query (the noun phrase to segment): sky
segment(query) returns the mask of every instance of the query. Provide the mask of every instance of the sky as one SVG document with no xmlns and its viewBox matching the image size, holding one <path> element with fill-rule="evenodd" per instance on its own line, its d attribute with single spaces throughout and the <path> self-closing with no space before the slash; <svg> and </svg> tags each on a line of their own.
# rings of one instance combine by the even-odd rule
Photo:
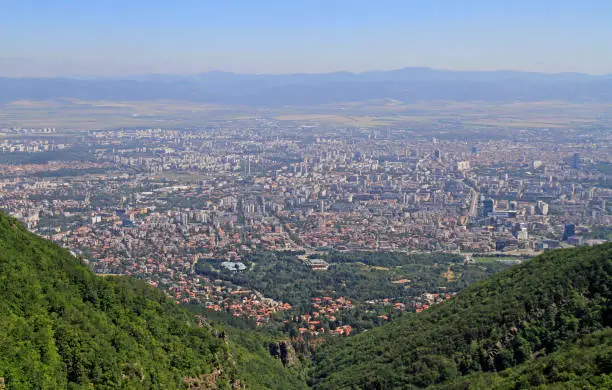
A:
<svg viewBox="0 0 612 390">
<path fill-rule="evenodd" d="M 244 73 L 320 73 L 324 72 L 382 70 L 416 66 L 463 70 L 516 70 L 550 72 L 612 73 L 612 0 L 422 0 L 325 0 L 269 0 L 162 0 L 0 0 L 0 77 L 49 76 L 113 76 L 156 73 L 188 74 L 216 70 Z"/>
</svg>

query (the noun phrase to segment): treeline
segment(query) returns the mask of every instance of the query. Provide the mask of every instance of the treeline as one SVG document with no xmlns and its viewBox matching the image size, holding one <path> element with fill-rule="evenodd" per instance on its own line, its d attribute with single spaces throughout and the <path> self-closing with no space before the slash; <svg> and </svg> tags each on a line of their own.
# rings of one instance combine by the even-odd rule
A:
<svg viewBox="0 0 612 390">
<path fill-rule="evenodd" d="M 35 153 L 24 152 L 6 153 L 0 153 L 0 164 L 46 164 L 52 161 L 94 161 L 95 157 L 86 146 L 76 146 L 71 148 L 60 150 L 47 151 Z"/>
<path fill-rule="evenodd" d="M 431 265 L 438 264 L 459 263 L 463 262 L 463 257 L 458 255 L 446 253 L 442 253 L 428 254 L 430 253 L 408 254 L 397 252 L 332 252 L 326 257 L 330 262 L 337 263 L 350 263 L 361 262 L 371 266 L 392 267 L 405 266 L 410 264 Z"/>
</svg>

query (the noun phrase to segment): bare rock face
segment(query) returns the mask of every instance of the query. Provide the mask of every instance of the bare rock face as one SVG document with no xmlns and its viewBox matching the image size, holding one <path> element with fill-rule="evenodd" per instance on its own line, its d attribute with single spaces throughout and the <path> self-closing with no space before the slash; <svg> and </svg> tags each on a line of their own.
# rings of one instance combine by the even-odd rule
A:
<svg viewBox="0 0 612 390">
<path fill-rule="evenodd" d="M 184 383 L 187 388 L 193 390 L 217 390 L 221 388 L 227 388 L 227 383 L 225 378 L 224 380 L 224 373 L 222 368 L 215 368 L 212 373 L 201 375 L 197 377 L 184 378 Z M 239 379 L 231 379 L 228 384 L 232 390 L 241 390 L 245 389 Z M 226 382 L 220 384 L 219 382 Z"/>
<path fill-rule="evenodd" d="M 271 356 L 275 357 L 280 359 L 282 363 L 285 367 L 289 367 L 294 366 L 297 362 L 297 356 L 295 351 L 293 347 L 289 341 L 279 341 L 274 343 L 269 344 L 269 351 Z"/>
</svg>

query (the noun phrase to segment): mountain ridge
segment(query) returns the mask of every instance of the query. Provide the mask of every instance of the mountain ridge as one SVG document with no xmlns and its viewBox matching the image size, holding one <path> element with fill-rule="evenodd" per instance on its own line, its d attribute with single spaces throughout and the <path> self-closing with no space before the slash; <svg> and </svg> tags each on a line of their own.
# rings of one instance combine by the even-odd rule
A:
<svg viewBox="0 0 612 390">
<path fill-rule="evenodd" d="M 572 102 L 612 102 L 612 75 L 593 75 L 581 73 L 546 73 L 511 71 L 463 71 L 434 69 L 421 67 L 382 71 L 371 71 L 358 73 L 342 72 L 307 74 L 243 74 L 219 71 L 214 71 L 191 75 L 156 74 L 105 78 L 71 78 L 67 77 L 25 78 L 0 78 L 0 102 L 9 102 L 20 99 L 35 100 L 49 100 L 67 98 L 89 100 L 149 101 L 162 100 L 180 100 L 219 104 L 255 106 L 312 106 L 346 102 L 388 98 L 406 102 L 447 100 L 456 101 L 478 101 L 501 102 L 558 100 Z"/>
<path fill-rule="evenodd" d="M 40 76 L 0 76 L 0 79 L 65 79 L 88 80 L 136 80 L 146 78 L 173 78 L 180 79 L 211 76 L 236 77 L 275 77 L 280 78 L 296 76 L 306 76 L 310 77 L 325 76 L 362 76 L 386 74 L 428 74 L 445 74 L 459 76 L 479 76 L 488 75 L 524 77 L 529 76 L 547 78 L 612 78 L 612 73 L 602 73 L 598 74 L 572 71 L 548 72 L 529 71 L 508 69 L 497 69 L 485 70 L 440 68 L 425 66 L 408 66 L 404 67 L 383 70 L 377 69 L 358 71 L 349 71 L 341 70 L 325 72 L 294 72 L 274 73 L 258 72 L 254 73 L 229 71 L 217 69 L 192 73 L 170 73 L 166 72 L 136 73 L 121 75 L 92 75 L 88 76 L 84 75 Z"/>
</svg>

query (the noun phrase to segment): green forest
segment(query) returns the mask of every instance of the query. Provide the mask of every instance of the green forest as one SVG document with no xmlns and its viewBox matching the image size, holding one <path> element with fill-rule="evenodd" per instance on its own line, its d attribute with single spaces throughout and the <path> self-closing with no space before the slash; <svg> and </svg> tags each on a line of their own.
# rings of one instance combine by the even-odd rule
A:
<svg viewBox="0 0 612 390">
<path fill-rule="evenodd" d="M 612 328 L 607 328 L 601 331 L 590 333 L 582 337 L 575 343 L 571 342 L 566 344 L 557 351 L 537 359 L 532 359 L 515 367 L 496 373 L 488 373 L 480 372 L 461 377 L 454 381 L 436 386 L 431 389 L 450 390 L 461 388 L 507 390 L 532 387 L 578 389 L 607 389 L 612 388 L 611 376 L 612 370 Z"/>
<path fill-rule="evenodd" d="M 395 321 L 354 337 L 328 344 L 318 351 L 310 384 L 317 389 L 351 388 L 356 389 L 425 388 L 432 385 L 447 388 L 490 388 L 494 384 L 500 388 L 522 388 L 519 383 L 531 386 L 562 384 L 596 389 L 612 387 L 612 350 L 609 339 L 612 322 L 612 243 L 596 247 L 551 251 L 469 286 L 452 299 L 421 313 L 403 316 Z M 598 339 L 607 340 L 601 344 Z"/>
<path fill-rule="evenodd" d="M 269 297 L 289 303 L 300 311 L 308 311 L 311 307 L 313 298 L 328 295 L 334 297 L 342 296 L 360 302 L 368 300 L 390 298 L 397 299 L 417 296 L 426 292 L 456 292 L 473 282 L 485 278 L 509 266 L 502 263 L 492 262 L 486 265 L 464 264 L 463 257 L 444 253 L 432 254 L 414 254 L 371 252 L 356 252 L 348 253 L 332 252 L 327 255 L 318 256 L 331 264 L 327 271 L 314 271 L 296 256 L 295 252 L 279 252 L 257 251 L 246 256 L 241 260 L 247 264 L 247 270 L 240 272 L 225 270 L 219 266 L 223 259 L 211 259 L 201 260 L 196 266 L 196 271 L 211 278 L 229 281 L 235 284 L 257 290 Z M 391 281 L 406 278 L 411 281 L 407 284 L 395 284 Z M 443 275 L 448 273 L 453 276 L 446 279 Z"/>
<path fill-rule="evenodd" d="M 98 277 L 65 250 L 30 233 L 16 220 L 0 213 L 0 377 L 8 389 L 118 389 L 161 389 L 184 388 L 188 385 L 206 388 L 229 388 L 243 386 L 250 388 L 267 388 L 271 377 L 282 388 L 294 388 L 295 380 L 279 361 L 263 351 L 264 336 L 241 334 L 239 340 L 231 340 L 222 326 L 201 323 L 186 309 L 171 302 L 162 292 L 139 281 L 121 277 Z M 261 382 L 262 377 L 268 378 L 268 382 Z"/>
</svg>

